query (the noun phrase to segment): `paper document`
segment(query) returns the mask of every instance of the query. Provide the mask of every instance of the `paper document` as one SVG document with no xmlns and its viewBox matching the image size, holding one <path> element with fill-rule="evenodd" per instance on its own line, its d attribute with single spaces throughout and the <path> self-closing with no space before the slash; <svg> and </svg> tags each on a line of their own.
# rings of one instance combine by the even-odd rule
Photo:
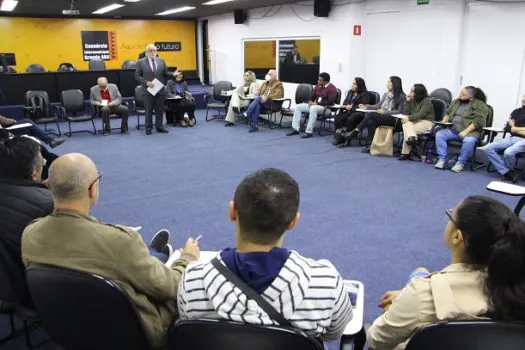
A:
<svg viewBox="0 0 525 350">
<path fill-rule="evenodd" d="M 182 97 L 177 95 L 178 96 L 171 97 L 166 98 L 169 100 L 177 100 L 182 99 Z"/>
<path fill-rule="evenodd" d="M 216 251 L 200 251 L 200 256 L 199 261 L 210 261 L 214 258 L 220 253 Z M 174 252 L 166 263 L 166 266 L 171 267 L 171 266 L 176 260 L 180 258 L 181 254 L 180 250 L 179 250 L 174 251 Z"/>
<path fill-rule="evenodd" d="M 402 114 L 394 114 L 396 115 L 392 115 L 392 117 L 400 119 L 403 119 L 404 117 L 404 115 Z"/>
<path fill-rule="evenodd" d="M 17 124 L 6 128 L 8 130 L 14 130 L 18 129 L 31 128 L 32 126 L 32 124 L 30 123 L 25 123 L 21 124 Z"/>
<path fill-rule="evenodd" d="M 164 86 L 165 85 L 156 78 L 151 82 L 154 84 L 154 87 L 150 88 L 148 86 L 147 90 L 151 95 L 155 96 Z"/>
<path fill-rule="evenodd" d="M 371 112 L 375 112 L 378 110 L 370 110 L 358 108 L 355 110 L 358 112 L 364 112 L 366 113 Z"/>
<path fill-rule="evenodd" d="M 101 105 L 104 106 L 108 106 L 109 101 L 107 99 L 103 99 L 101 102 Z"/>
</svg>

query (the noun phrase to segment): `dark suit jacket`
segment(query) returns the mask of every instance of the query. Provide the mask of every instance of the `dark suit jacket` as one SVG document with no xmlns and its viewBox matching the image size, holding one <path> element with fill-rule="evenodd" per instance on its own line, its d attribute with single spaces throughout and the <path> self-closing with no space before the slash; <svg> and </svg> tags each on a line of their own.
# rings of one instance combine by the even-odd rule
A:
<svg viewBox="0 0 525 350">
<path fill-rule="evenodd" d="M 173 77 L 173 74 L 168 71 L 168 68 L 163 59 L 156 57 L 155 60 L 157 70 L 155 74 L 153 73 L 149 62 L 147 56 L 137 62 L 135 74 L 135 79 L 139 82 L 142 87 L 142 91 L 143 95 L 147 94 L 147 82 L 151 82 L 156 78 L 165 85 L 169 79 Z M 157 93 L 164 96 L 164 88 Z"/>
</svg>

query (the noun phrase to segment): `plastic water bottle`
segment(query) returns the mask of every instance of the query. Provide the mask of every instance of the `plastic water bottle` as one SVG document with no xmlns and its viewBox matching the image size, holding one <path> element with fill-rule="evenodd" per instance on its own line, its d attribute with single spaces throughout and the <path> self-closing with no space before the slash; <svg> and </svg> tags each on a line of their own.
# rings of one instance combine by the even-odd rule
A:
<svg viewBox="0 0 525 350">
<path fill-rule="evenodd" d="M 432 140 L 428 140 L 427 143 L 426 148 L 426 152 L 425 163 L 428 164 L 433 164 L 433 155 L 434 141 Z"/>
</svg>

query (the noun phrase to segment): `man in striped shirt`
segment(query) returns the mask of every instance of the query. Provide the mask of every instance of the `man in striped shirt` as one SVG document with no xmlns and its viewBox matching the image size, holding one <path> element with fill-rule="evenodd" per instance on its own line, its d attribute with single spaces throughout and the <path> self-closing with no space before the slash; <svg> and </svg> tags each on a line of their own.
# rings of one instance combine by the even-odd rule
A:
<svg viewBox="0 0 525 350">
<path fill-rule="evenodd" d="M 230 202 L 229 213 L 230 220 L 236 224 L 236 248 L 223 250 L 219 256 L 221 263 L 243 280 L 248 286 L 258 293 L 296 328 L 312 336 L 335 340 L 342 335 L 346 325 L 352 319 L 352 305 L 343 284 L 343 279 L 331 263 L 312 260 L 302 256 L 296 252 L 282 247 L 285 232 L 294 228 L 299 220 L 299 188 L 297 182 L 285 172 L 271 168 L 258 171 L 246 177 L 236 189 L 234 201 Z M 179 313 L 182 319 L 217 318 L 252 324 L 267 325 L 278 325 L 264 310 L 231 283 L 208 261 L 197 261 L 189 265 L 179 283 L 178 302 Z"/>
</svg>

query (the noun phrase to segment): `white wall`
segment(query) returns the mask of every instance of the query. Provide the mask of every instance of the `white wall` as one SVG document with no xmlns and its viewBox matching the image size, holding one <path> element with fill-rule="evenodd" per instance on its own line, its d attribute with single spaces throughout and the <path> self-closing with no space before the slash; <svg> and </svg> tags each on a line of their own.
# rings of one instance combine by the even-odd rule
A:
<svg viewBox="0 0 525 350">
<path fill-rule="evenodd" d="M 333 7 L 329 18 L 314 18 L 311 2 L 283 6 L 279 12 L 269 11 L 271 16 L 259 19 L 267 9 L 257 9 L 249 12 L 250 19 L 243 25 L 234 25 L 233 14 L 209 17 L 208 21 L 210 50 L 215 53 L 215 70 L 212 74 L 215 80 L 229 80 L 238 85 L 243 69 L 242 41 L 249 39 L 321 37 L 321 70 L 331 74 L 333 83 L 344 91 L 348 88 L 353 77 L 362 76 L 371 90 L 384 92 L 386 79 L 391 75 L 402 76 L 405 92 L 414 83 L 424 83 L 430 91 L 439 87 L 447 87 L 456 96 L 461 84 L 479 86 L 485 90 L 496 112 L 495 125 L 501 125 L 518 101 L 518 95 L 525 93 L 524 61 L 525 49 L 525 4 L 490 4 L 467 0 L 431 0 L 430 5 L 416 5 L 416 0 L 369 0 L 365 2 Z M 295 84 L 285 84 L 285 97 L 293 97 Z M 357 24 L 363 25 L 362 36 L 352 36 L 353 28 Z"/>
</svg>

